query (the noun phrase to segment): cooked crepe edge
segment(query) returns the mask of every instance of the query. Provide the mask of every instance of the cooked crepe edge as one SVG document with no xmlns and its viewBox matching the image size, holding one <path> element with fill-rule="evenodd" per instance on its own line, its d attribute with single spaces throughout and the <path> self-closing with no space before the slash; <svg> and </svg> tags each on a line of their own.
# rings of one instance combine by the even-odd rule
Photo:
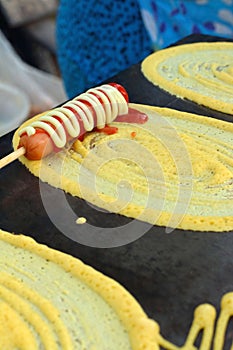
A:
<svg viewBox="0 0 233 350">
<path fill-rule="evenodd" d="M 115 280 L 94 269 L 77 258 L 37 242 L 31 237 L 19 234 L 10 233 L 1 229 L 0 230 L 0 239 L 5 242 L 16 247 L 26 250 L 47 260 L 56 264 L 66 272 L 70 273 L 75 277 L 79 279 L 104 299 L 112 308 L 118 316 L 128 333 L 131 345 L 133 350 L 138 350 L 143 349 L 154 350 L 157 343 L 156 340 L 159 330 L 158 324 L 147 316 L 140 305 L 132 295 L 120 284 Z"/>
<path fill-rule="evenodd" d="M 106 201 L 101 200 L 96 194 L 92 192 L 88 186 L 84 187 L 80 190 L 75 181 L 72 181 L 68 178 L 57 174 L 52 168 L 47 166 L 45 178 L 41 172 L 40 172 L 42 161 L 31 161 L 23 156 L 18 159 L 29 169 L 32 174 L 56 188 L 60 188 L 71 195 L 84 199 L 97 206 L 103 209 L 132 218 L 147 222 L 152 225 L 164 226 L 169 227 L 170 218 L 173 218 L 176 223 L 178 219 L 177 229 L 199 231 L 216 232 L 231 231 L 233 228 L 233 216 L 197 216 L 185 214 L 176 218 L 176 214 L 163 211 L 159 213 L 153 209 L 147 208 L 130 203 L 126 205 L 118 200 L 117 207 L 114 207 L 114 199 L 110 196 L 105 196 Z M 130 103 L 130 107 L 134 108 L 153 116 L 153 113 L 169 116 L 174 116 L 181 119 L 184 117 L 188 120 L 200 122 L 200 123 L 209 125 L 210 121 L 218 128 L 220 129 L 229 131 L 233 133 L 233 124 L 229 122 L 224 121 L 213 118 L 163 107 L 150 106 Z M 18 131 L 40 117 L 40 114 L 22 124 L 13 137 L 13 145 L 14 149 L 17 149 L 19 142 L 19 138 Z M 85 193 L 85 197 L 86 198 L 81 194 Z"/>
<path fill-rule="evenodd" d="M 226 102 L 222 102 L 210 96 L 205 96 L 200 93 L 184 88 L 186 87 L 177 86 L 175 82 L 169 81 L 161 76 L 157 70 L 156 72 L 156 67 L 165 59 L 169 56 L 175 55 L 182 50 L 182 52 L 189 52 L 193 50 L 203 50 L 203 46 L 213 49 L 219 48 L 220 51 L 223 46 L 227 47 L 232 46 L 233 48 L 233 42 L 210 42 L 203 42 L 201 43 L 193 43 L 176 46 L 163 49 L 164 50 L 157 51 L 151 54 L 144 59 L 141 65 L 141 70 L 145 77 L 152 83 L 165 91 L 182 99 L 187 99 L 192 101 L 200 105 L 225 113 L 232 115 L 233 113 L 233 104 Z"/>
</svg>

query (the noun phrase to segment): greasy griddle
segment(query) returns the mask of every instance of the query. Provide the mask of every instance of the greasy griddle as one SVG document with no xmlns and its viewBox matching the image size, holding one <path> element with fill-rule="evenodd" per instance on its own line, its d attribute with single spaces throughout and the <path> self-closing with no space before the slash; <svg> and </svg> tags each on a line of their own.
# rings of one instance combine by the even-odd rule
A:
<svg viewBox="0 0 233 350">
<path fill-rule="evenodd" d="M 201 303 L 208 302 L 214 304 L 218 311 L 222 295 L 229 291 L 233 291 L 233 232 L 224 233 L 202 232 L 196 232 L 176 230 L 168 235 L 163 227 L 154 226 L 138 240 L 125 246 L 108 249 L 88 247 L 77 243 L 64 235 L 60 231 L 51 221 L 44 208 L 40 194 L 39 180 L 28 172 L 20 162 L 16 161 L 0 171 L 0 228 L 11 232 L 22 233 L 33 237 L 39 242 L 77 257 L 120 282 L 137 298 L 149 316 L 159 322 L 163 336 L 177 345 L 183 345 L 192 320 L 194 308 Z M 154 86 L 144 78 L 140 71 L 139 63 L 111 79 L 124 85 L 129 93 L 131 102 L 162 106 L 166 106 L 177 109 L 210 116 L 230 121 L 232 117 L 197 105 L 189 101 L 178 99 Z M 101 212 L 81 199 L 66 195 L 72 209 L 78 216 L 85 216 L 92 225 L 99 227 L 113 227 L 125 225 L 131 220 L 119 215 Z M 13 132 L 0 139 L 0 156 L 8 154 L 12 149 L 11 141 Z M 218 38 L 194 35 L 186 38 L 177 44 L 199 41 L 214 41 Z M 44 183 L 43 188 L 49 195 L 53 196 L 55 190 Z M 53 208 L 59 207 L 55 200 Z M 229 331 L 228 340 L 232 337 Z"/>
</svg>

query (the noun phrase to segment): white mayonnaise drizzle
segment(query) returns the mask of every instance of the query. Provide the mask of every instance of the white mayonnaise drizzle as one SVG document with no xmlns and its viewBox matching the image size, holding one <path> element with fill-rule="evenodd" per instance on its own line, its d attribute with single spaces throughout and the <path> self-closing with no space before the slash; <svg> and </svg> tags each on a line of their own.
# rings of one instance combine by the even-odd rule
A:
<svg viewBox="0 0 233 350">
<path fill-rule="evenodd" d="M 128 105 L 122 94 L 113 86 L 107 84 L 99 87 L 93 88 L 82 94 L 60 107 L 54 109 L 49 112 L 19 131 L 19 136 L 26 132 L 28 136 L 34 135 L 36 132 L 35 128 L 44 129 L 50 136 L 57 148 L 61 148 L 64 147 L 67 141 L 67 133 L 73 138 L 77 138 L 80 134 L 80 125 L 76 115 L 79 115 L 80 119 L 82 119 L 85 131 L 90 131 L 95 127 L 94 123 L 93 110 L 96 115 L 97 121 L 97 128 L 101 129 L 107 124 L 111 122 L 119 115 L 127 114 L 128 110 Z M 92 108 L 91 108 L 81 101 L 86 101 L 91 104 Z M 93 93 L 99 97 L 100 97 L 103 103 L 100 102 L 97 97 L 93 95 Z M 55 117 L 59 117 L 63 124 L 60 123 Z M 67 108 L 72 108 L 77 113 L 75 113 Z"/>
</svg>

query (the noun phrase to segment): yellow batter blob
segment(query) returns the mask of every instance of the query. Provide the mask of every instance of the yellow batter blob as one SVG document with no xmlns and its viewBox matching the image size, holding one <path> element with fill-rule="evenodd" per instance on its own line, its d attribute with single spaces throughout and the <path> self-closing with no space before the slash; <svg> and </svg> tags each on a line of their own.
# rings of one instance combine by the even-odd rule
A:
<svg viewBox="0 0 233 350">
<path fill-rule="evenodd" d="M 176 46 L 161 50 L 152 54 L 145 59 L 142 64 L 142 71 L 146 78 L 154 84 L 171 93 L 181 98 L 186 98 L 199 104 L 229 114 L 233 114 L 233 43 L 229 42 L 214 42 L 212 43 L 202 42 Z"/>
<path fill-rule="evenodd" d="M 30 170 L 34 174 L 55 187 L 61 188 L 75 196 L 80 197 L 104 209 L 153 224 L 175 228 L 204 231 L 229 231 L 233 229 L 233 124 L 214 119 L 178 111 L 170 109 L 131 104 L 130 106 L 147 114 L 149 119 L 144 125 L 121 123 L 112 123 L 118 127 L 118 133 L 111 135 L 95 132 L 88 133 L 82 142 L 78 141 L 69 149 L 65 149 L 59 153 L 50 155 L 41 161 L 30 161 L 23 157 L 19 158 Z M 13 141 L 15 149 L 19 141 L 18 132 L 16 132 Z"/>
</svg>

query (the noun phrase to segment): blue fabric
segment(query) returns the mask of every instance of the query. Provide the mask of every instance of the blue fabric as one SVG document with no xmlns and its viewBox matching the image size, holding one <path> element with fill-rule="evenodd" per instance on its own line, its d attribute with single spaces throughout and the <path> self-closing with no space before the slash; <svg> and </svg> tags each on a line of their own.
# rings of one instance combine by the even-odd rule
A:
<svg viewBox="0 0 233 350">
<path fill-rule="evenodd" d="M 57 21 L 57 46 L 58 60 L 62 76 L 67 93 L 70 98 L 97 84 L 136 63 L 142 60 L 154 50 L 163 48 L 188 35 L 195 33 L 207 34 L 233 38 L 233 0 L 116 0 L 112 1 L 106 0 L 97 1 L 89 0 L 60 0 Z"/>
<path fill-rule="evenodd" d="M 233 39 L 233 0 L 166 0 L 138 0 L 140 4 L 142 17 L 151 39 L 154 49 L 158 49 L 163 48 L 190 34 L 197 33 L 219 36 Z"/>
<path fill-rule="evenodd" d="M 137 0 L 116 0 L 112 1 L 106 0 L 97 1 L 90 0 L 86 1 L 82 0 L 61 0 L 58 11 L 57 22 L 57 46 L 58 60 L 62 76 L 67 93 L 70 98 L 84 91 L 91 86 L 95 85 L 140 61 L 145 57 L 152 52 L 151 43 L 149 36 L 145 28 L 141 17 L 140 10 Z"/>
</svg>

